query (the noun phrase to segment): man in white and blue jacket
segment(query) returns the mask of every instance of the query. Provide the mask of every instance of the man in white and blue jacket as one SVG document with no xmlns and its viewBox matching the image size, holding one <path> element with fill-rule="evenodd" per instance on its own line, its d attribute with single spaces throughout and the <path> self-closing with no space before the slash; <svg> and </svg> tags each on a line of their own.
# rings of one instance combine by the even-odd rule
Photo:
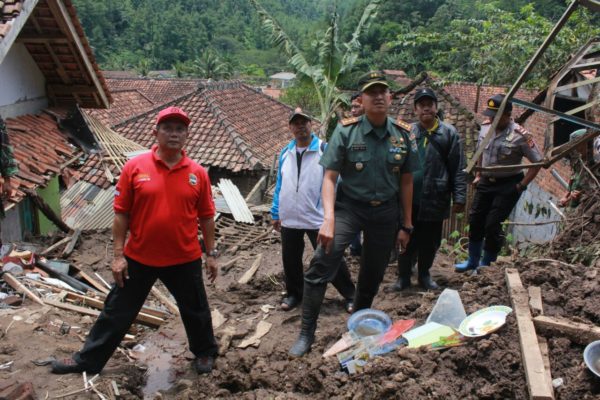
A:
<svg viewBox="0 0 600 400">
<path fill-rule="evenodd" d="M 294 139 L 280 152 L 277 177 L 271 212 L 273 228 L 281 232 L 282 256 L 287 295 L 282 301 L 281 308 L 286 311 L 296 307 L 302 300 L 304 280 L 303 268 L 304 236 L 307 235 L 313 247 L 316 248 L 318 231 L 323 222 L 323 210 L 321 202 L 321 188 L 323 180 L 324 169 L 319 163 L 326 144 L 311 131 L 311 118 L 298 108 L 290 116 L 289 127 Z M 342 261 L 337 274 L 332 283 L 344 298 L 346 312 L 352 312 L 355 288 L 345 261 Z"/>
</svg>

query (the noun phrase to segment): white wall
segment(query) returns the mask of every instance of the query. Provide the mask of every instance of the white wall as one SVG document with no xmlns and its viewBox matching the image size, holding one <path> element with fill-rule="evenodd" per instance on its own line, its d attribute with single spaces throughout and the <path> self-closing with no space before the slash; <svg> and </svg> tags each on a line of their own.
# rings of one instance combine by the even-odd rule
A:
<svg viewBox="0 0 600 400">
<path fill-rule="evenodd" d="M 551 200 L 555 205 L 560 200 L 546 192 L 534 181 L 528 185 L 528 189 L 523 193 L 521 197 L 509 219 L 514 222 L 525 223 L 531 224 L 549 221 L 555 221 L 561 218 L 550 205 L 548 200 Z M 511 231 L 514 240 L 518 243 L 524 242 L 535 243 L 545 243 L 551 241 L 557 233 L 558 224 L 552 223 L 553 224 L 533 225 L 514 225 Z"/>
<path fill-rule="evenodd" d="M 0 65 L 0 115 L 4 118 L 14 117 L 25 114 L 34 114 L 46 107 L 48 103 L 46 98 L 45 79 L 35 62 L 23 44 L 19 43 L 15 43 L 11 48 L 6 56 Z"/>
</svg>

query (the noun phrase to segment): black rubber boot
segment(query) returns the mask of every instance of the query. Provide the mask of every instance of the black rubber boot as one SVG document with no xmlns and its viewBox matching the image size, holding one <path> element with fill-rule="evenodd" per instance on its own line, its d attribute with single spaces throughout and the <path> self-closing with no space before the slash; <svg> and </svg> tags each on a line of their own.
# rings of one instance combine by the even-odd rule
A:
<svg viewBox="0 0 600 400">
<path fill-rule="evenodd" d="M 310 349 L 314 341 L 314 335 L 316 328 L 321 305 L 323 301 L 327 285 L 328 284 L 321 284 L 317 285 L 309 284 L 305 282 L 302 309 L 302 313 L 301 330 L 298 338 L 289 351 L 289 354 L 294 357 L 300 357 L 306 354 Z"/>
</svg>

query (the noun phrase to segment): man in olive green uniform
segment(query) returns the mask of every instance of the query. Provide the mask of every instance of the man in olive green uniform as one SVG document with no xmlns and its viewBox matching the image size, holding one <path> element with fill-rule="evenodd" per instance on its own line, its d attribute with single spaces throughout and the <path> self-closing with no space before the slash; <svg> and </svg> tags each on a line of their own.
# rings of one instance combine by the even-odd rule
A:
<svg viewBox="0 0 600 400">
<path fill-rule="evenodd" d="M 410 125 L 405 122 L 391 119 L 387 115 L 391 101 L 390 91 L 384 73 L 372 72 L 361 77 L 358 84 L 362 94 L 360 98 L 366 115 L 343 120 L 334 132 L 320 163 L 326 168 L 322 190 L 324 220 L 317 239 L 319 245 L 305 275 L 301 330 L 299 337 L 290 350 L 290 355 L 301 356 L 308 352 L 313 342 L 319 313 L 327 285 L 334 277 L 345 249 L 361 230 L 365 234 L 355 297 L 355 310 L 369 308 L 382 280 L 394 243 L 405 250 L 412 231 L 412 172 L 417 166 L 416 146 L 409 133 Z M 404 218 L 401 229 L 397 235 L 397 219 L 402 206 Z M 336 199 L 335 187 L 338 177 L 342 178 L 337 190 Z"/>
<path fill-rule="evenodd" d="M 13 150 L 10 144 L 4 120 L 0 116 L 0 175 L 2 178 L 2 184 L 0 190 L 0 220 L 4 218 L 4 211 L 3 200 L 8 200 L 12 194 L 11 177 L 17 175 L 18 171 L 18 167 L 13 154 Z M 0 248 L 2 244 L 1 237 L 0 239 Z"/>
<path fill-rule="evenodd" d="M 494 171 L 487 171 L 478 173 L 473 183 L 476 189 L 469 215 L 470 228 L 469 233 L 468 260 L 455 265 L 455 272 L 463 272 L 476 270 L 480 266 L 488 266 L 497 259 L 498 254 L 504 244 L 505 235 L 502 229 L 502 222 L 507 219 L 527 186 L 536 176 L 541 167 L 529 168 L 525 175 L 519 167 L 510 170 Z M 512 105 L 509 101 L 500 119 L 492 139 L 486 146 L 482 154 L 481 165 L 485 167 L 519 165 L 525 156 L 532 163 L 541 161 L 542 157 L 530 133 L 511 119 Z M 498 94 L 488 99 L 487 108 L 483 113 L 487 117 L 494 118 L 505 95 Z M 481 126 L 478 145 L 481 146 L 491 125 L 489 122 Z M 484 253 L 482 258 L 482 248 Z"/>
</svg>

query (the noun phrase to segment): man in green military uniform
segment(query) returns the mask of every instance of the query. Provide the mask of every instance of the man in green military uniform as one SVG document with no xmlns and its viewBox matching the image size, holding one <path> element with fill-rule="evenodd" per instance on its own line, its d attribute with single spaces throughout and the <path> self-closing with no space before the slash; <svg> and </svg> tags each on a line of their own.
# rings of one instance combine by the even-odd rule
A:
<svg viewBox="0 0 600 400">
<path fill-rule="evenodd" d="M 324 220 L 317 238 L 319 245 L 305 275 L 301 329 L 299 337 L 290 350 L 290 355 L 301 356 L 308 352 L 313 342 L 319 313 L 327 285 L 335 276 L 345 249 L 361 230 L 365 234 L 355 297 L 355 310 L 369 308 L 378 290 L 388 263 L 390 253 L 395 243 L 403 249 L 407 247 L 412 229 L 412 171 L 417 168 L 416 146 L 409 133 L 410 124 L 387 117 L 391 96 L 385 75 L 380 72 L 372 72 L 362 76 L 358 83 L 361 93 L 360 100 L 366 113 L 362 116 L 343 120 L 334 132 L 320 163 L 326 168 L 322 190 Z M 401 207 L 404 215 L 402 227 L 397 235 L 397 219 Z M 336 197 L 335 188 L 338 177 L 341 177 Z"/>
<path fill-rule="evenodd" d="M 0 175 L 2 178 L 2 185 L 0 197 L 0 200 L 9 199 L 12 193 L 11 178 L 18 173 L 18 167 L 13 155 L 13 151 L 10 145 L 5 123 L 1 116 L 0 119 Z M 4 218 L 4 208 L 1 200 L 0 203 L 0 218 Z M 0 238 L 0 247 L 2 243 Z"/>
</svg>

